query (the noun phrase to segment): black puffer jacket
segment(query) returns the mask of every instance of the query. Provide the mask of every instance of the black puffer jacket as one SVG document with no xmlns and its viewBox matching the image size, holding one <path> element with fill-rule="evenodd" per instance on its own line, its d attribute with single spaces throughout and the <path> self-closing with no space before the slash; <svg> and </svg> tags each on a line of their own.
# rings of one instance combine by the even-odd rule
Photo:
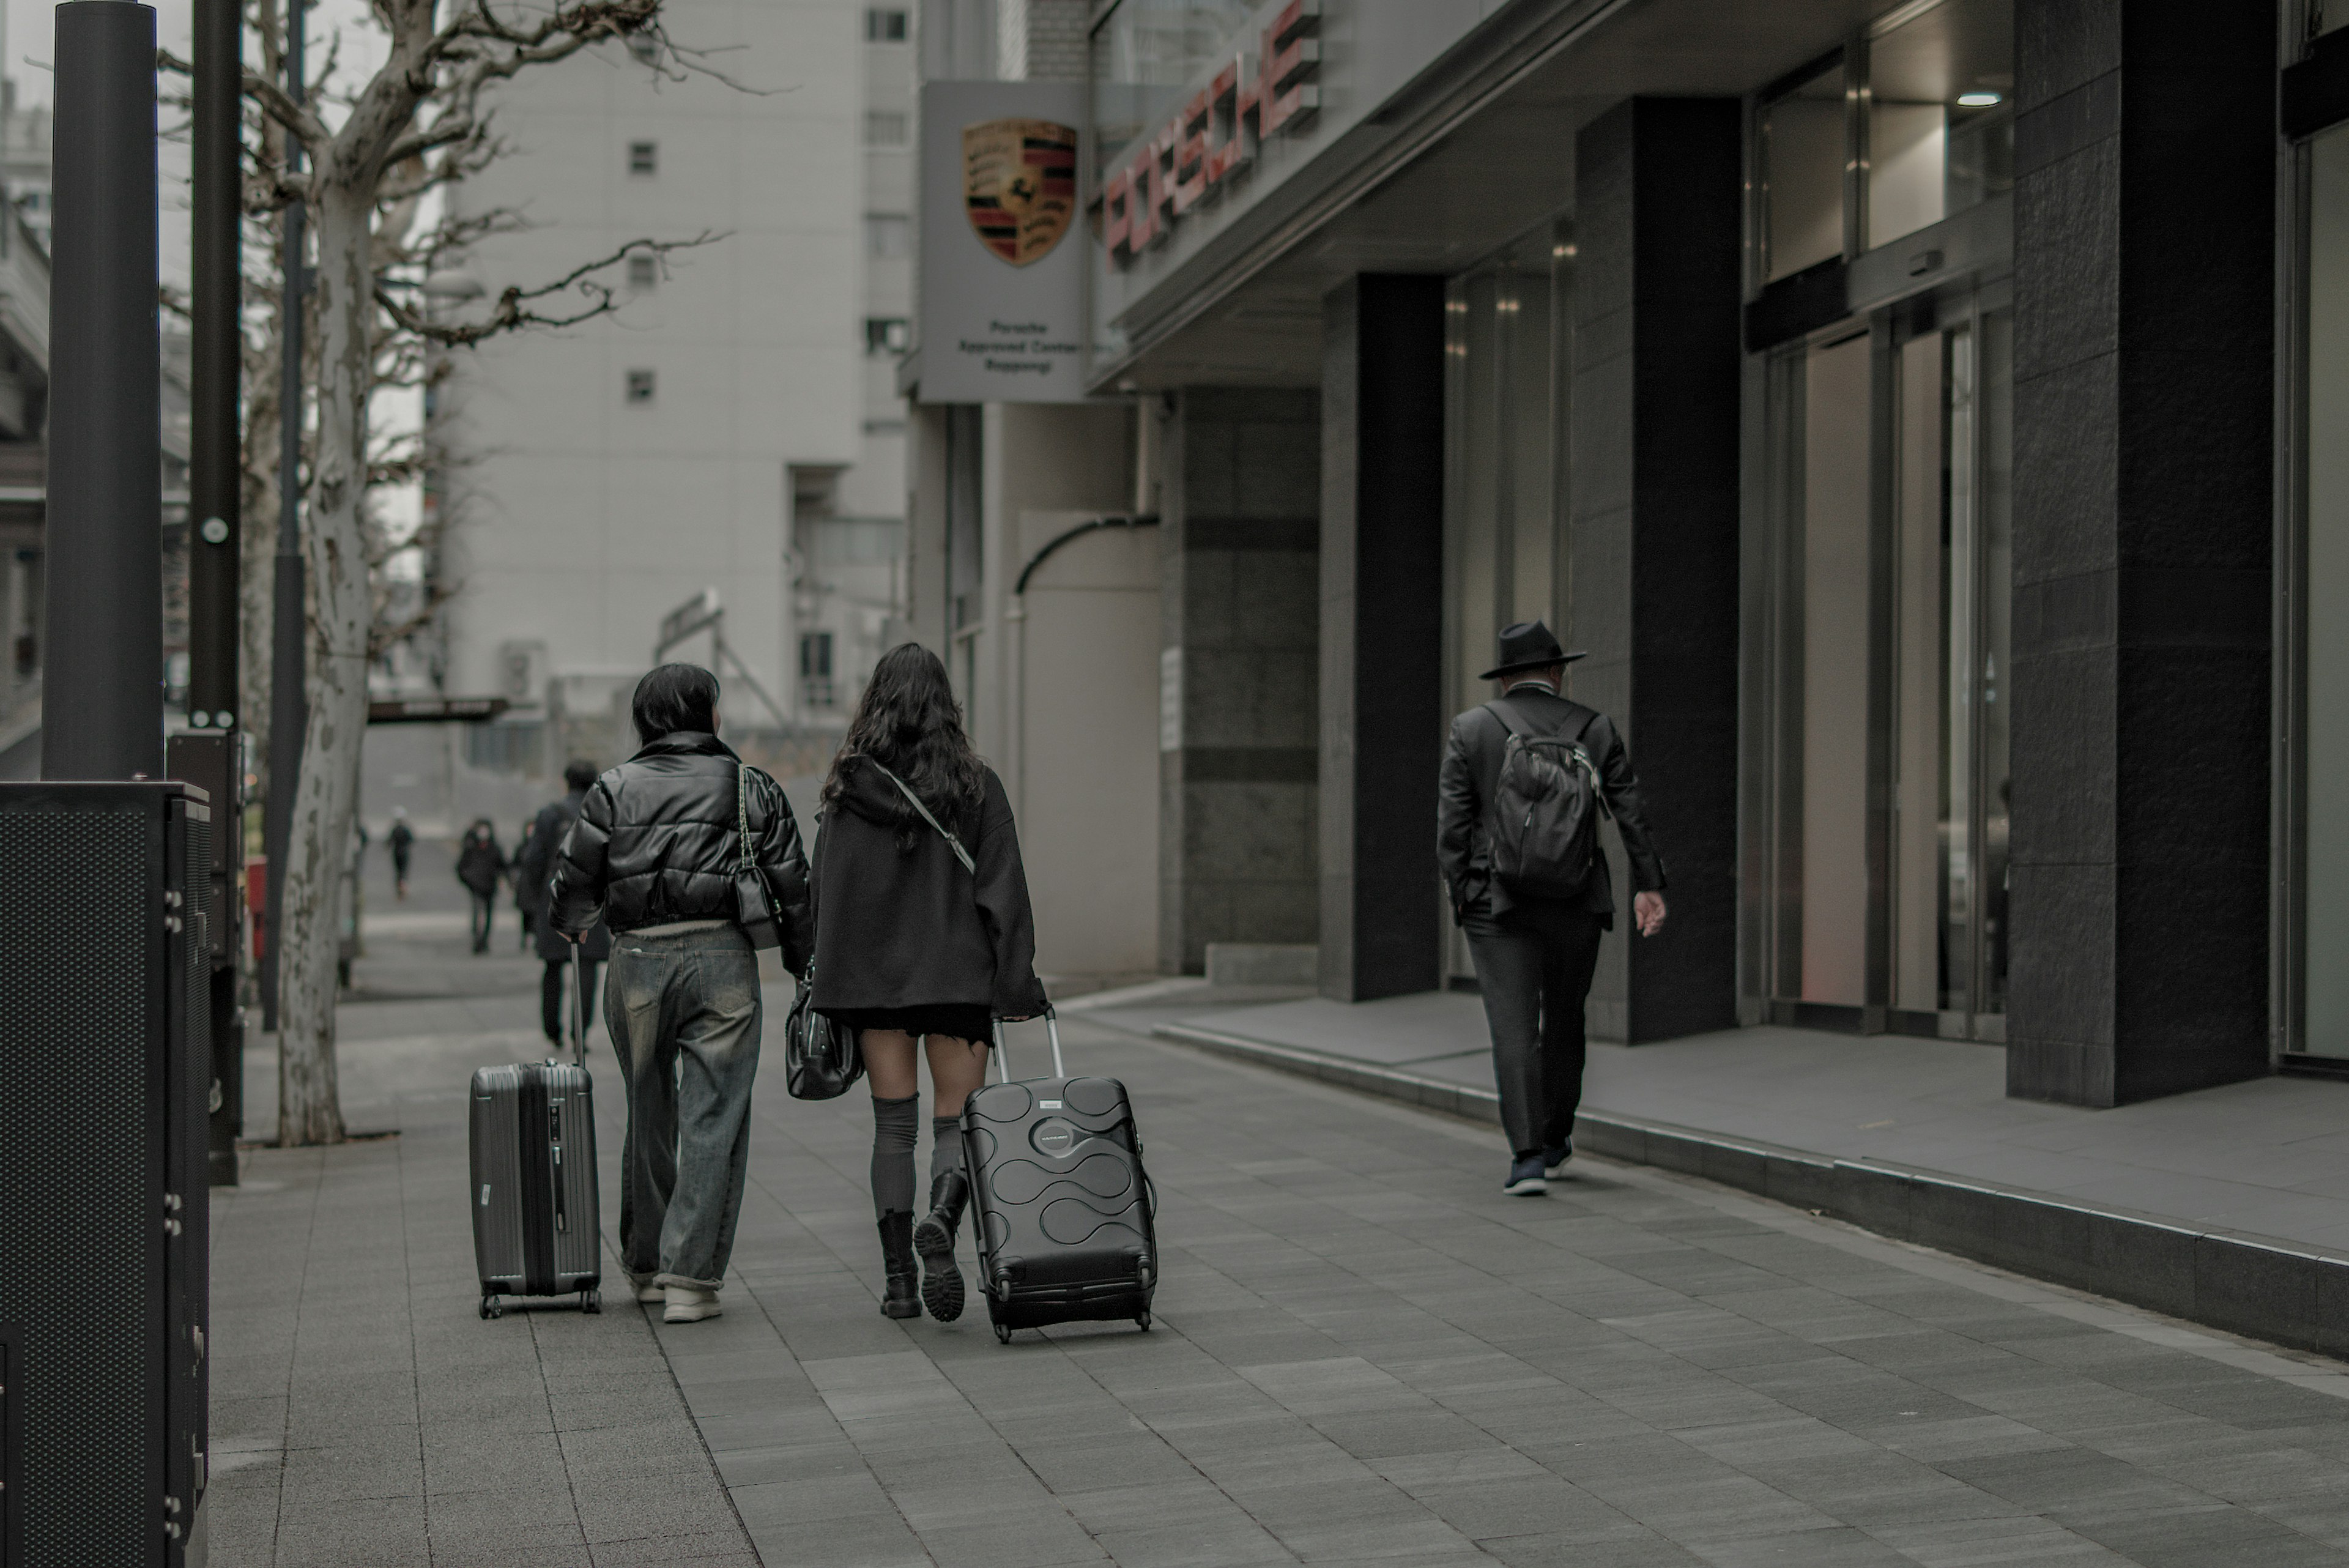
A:
<svg viewBox="0 0 2349 1568">
<path fill-rule="evenodd" d="M 736 918 L 733 876 L 740 857 L 736 794 L 738 774 L 747 778 L 749 826 L 754 857 L 779 904 L 785 960 L 795 971 L 803 965 L 813 939 L 806 860 L 790 805 L 774 782 L 757 769 L 745 769 L 731 750 L 712 734 L 679 731 L 647 744 L 635 757 L 602 775 L 589 792 L 558 856 L 552 884 L 552 923 L 565 935 L 585 932 L 600 913 L 615 933 L 686 920 Z"/>
<path fill-rule="evenodd" d="M 987 769 L 974 830 L 957 830 L 977 867 L 968 873 L 944 840 L 911 809 L 894 784 L 860 756 L 840 763 L 845 796 L 822 817 L 818 844 L 820 937 L 813 1002 L 816 1010 L 854 1012 L 943 1004 L 985 1006 L 999 1018 L 1030 1017 L 1041 1012 L 1047 1000 L 1034 971 L 1035 942 L 1032 913 L 1011 808 L 1000 780 Z"/>
</svg>

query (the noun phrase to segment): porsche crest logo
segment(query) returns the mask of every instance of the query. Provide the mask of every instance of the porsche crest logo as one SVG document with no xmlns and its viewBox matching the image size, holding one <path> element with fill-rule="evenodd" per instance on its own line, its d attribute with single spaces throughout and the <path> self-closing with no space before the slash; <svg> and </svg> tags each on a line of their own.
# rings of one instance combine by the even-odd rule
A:
<svg viewBox="0 0 2349 1568">
<path fill-rule="evenodd" d="M 985 248 L 1014 266 L 1025 266 L 1049 254 L 1070 229 L 1075 211 L 1078 133 L 1075 128 L 1045 120 L 1007 118 L 967 126 L 962 132 L 966 209 L 974 229 Z"/>
</svg>

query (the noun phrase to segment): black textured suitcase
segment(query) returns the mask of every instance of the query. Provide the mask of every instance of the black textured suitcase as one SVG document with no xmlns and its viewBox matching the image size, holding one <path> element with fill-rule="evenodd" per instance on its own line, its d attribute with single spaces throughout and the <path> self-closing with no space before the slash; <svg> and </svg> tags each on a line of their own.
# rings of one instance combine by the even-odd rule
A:
<svg viewBox="0 0 2349 1568">
<path fill-rule="evenodd" d="M 584 1033 L 574 952 L 569 992 L 574 1064 L 556 1060 L 478 1069 L 471 1080 L 470 1131 L 472 1219 L 482 1318 L 502 1316 L 502 1295 L 550 1296 L 578 1292 L 583 1312 L 600 1312 L 601 1242 L 591 1076 L 584 1065 Z"/>
<path fill-rule="evenodd" d="M 1143 1147 L 1124 1085 L 1115 1078 L 1065 1075 L 1055 1020 L 1047 1011 L 1054 1073 L 1051 1077 L 987 1085 L 968 1098 L 962 1122 L 981 1282 L 998 1339 L 1008 1344 L 1014 1330 L 1071 1321 L 1130 1319 L 1147 1331 L 1158 1271 L 1154 1195 L 1143 1164 Z M 997 1025 L 998 1061 L 1003 1063 L 1002 1030 Z"/>
</svg>

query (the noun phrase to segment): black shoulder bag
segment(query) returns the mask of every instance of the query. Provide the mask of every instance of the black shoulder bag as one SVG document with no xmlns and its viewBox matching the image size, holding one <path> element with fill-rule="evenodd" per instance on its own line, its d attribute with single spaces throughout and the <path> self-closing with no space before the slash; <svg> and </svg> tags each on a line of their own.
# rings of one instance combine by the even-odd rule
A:
<svg viewBox="0 0 2349 1568">
<path fill-rule="evenodd" d="M 793 1097 L 805 1100 L 825 1100 L 840 1096 L 862 1078 L 865 1070 L 855 1029 L 815 1012 L 812 1007 L 816 961 L 812 949 L 785 1023 L 785 1062 L 787 1091 Z M 813 861 L 820 861 L 822 824 L 819 820 Z M 812 899 L 816 879 L 812 862 L 810 883 Z"/>
</svg>

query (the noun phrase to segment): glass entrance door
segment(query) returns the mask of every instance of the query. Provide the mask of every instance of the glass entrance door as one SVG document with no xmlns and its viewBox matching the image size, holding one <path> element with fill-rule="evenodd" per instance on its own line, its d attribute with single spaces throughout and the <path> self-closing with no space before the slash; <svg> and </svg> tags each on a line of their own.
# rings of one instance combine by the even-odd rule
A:
<svg viewBox="0 0 2349 1568">
<path fill-rule="evenodd" d="M 1769 704 L 1764 874 L 1771 886 L 1747 890 L 1764 903 L 1764 1015 L 1784 1023 L 1995 1040 L 2003 1039 L 2011 574 L 2012 316 L 2002 293 L 1984 290 L 1948 298 L 1911 300 L 1780 354 L 1770 368 L 1771 531 L 1769 656 L 1759 698 Z"/>
</svg>

